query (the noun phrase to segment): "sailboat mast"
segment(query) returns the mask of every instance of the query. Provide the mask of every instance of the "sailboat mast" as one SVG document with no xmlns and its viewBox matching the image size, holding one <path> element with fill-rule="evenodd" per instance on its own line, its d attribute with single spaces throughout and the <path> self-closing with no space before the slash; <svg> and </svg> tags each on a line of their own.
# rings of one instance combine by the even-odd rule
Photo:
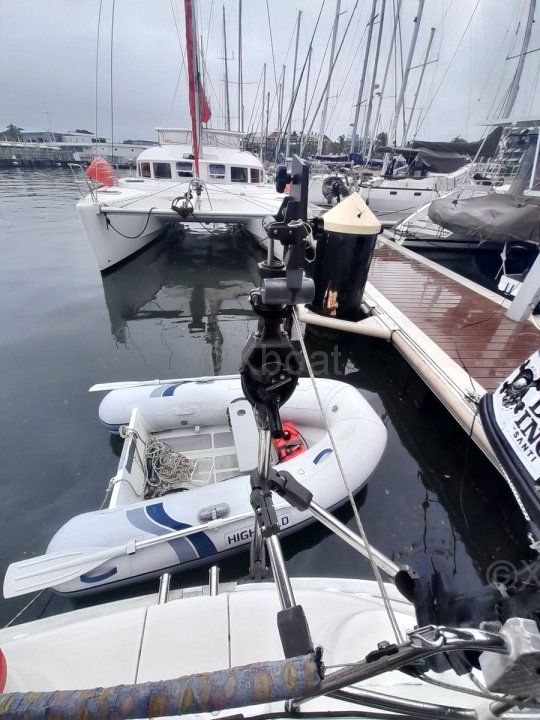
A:
<svg viewBox="0 0 540 720">
<path fill-rule="evenodd" d="M 267 151 L 268 132 L 269 122 L 269 117 L 270 97 L 270 93 L 271 92 L 267 91 L 266 112 L 266 120 L 264 140 L 264 153 L 266 159 Z"/>
<path fill-rule="evenodd" d="M 376 5 L 377 0 L 373 0 L 370 16 L 368 35 L 360 83 L 354 117 L 351 136 L 351 141 L 349 150 L 350 154 L 354 152 L 355 142 L 355 138 L 357 130 L 361 104 L 363 95 L 368 63 L 372 36 Z"/>
<path fill-rule="evenodd" d="M 225 7 L 223 4 L 223 32 L 224 52 L 225 74 L 225 121 L 226 129 L 230 131 L 230 109 L 229 88 L 228 67 L 227 44 L 226 28 L 225 11 Z"/>
<path fill-rule="evenodd" d="M 389 134 L 389 142 L 396 145 L 396 134 L 399 117 L 403 103 L 409 75 L 417 39 L 421 21 L 425 0 L 419 0 L 419 5 L 417 15 L 414 21 L 414 27 L 403 77 L 399 95 L 397 100 Z"/>
<path fill-rule="evenodd" d="M 192 133 L 193 151 L 196 177 L 199 177 L 199 160 L 201 129 L 200 102 L 200 79 L 198 63 L 196 14 L 193 7 L 193 0 L 184 0 L 187 50 L 189 91 L 190 99 L 190 107 L 192 123 Z"/>
<path fill-rule="evenodd" d="M 371 115 L 372 117 L 373 103 L 380 51 L 384 21 L 386 0 L 382 0 L 379 21 L 379 30 L 377 38 L 377 43 L 372 74 L 371 84 L 369 94 L 368 103 L 362 136 L 362 155 L 365 155 L 370 135 Z M 373 23 L 375 18 L 373 15 Z"/>
<path fill-rule="evenodd" d="M 308 96 L 309 84 L 309 80 L 311 64 L 312 51 L 313 49 L 311 44 L 308 51 L 307 66 L 306 81 L 304 102 L 302 118 L 302 128 L 300 138 L 300 148 L 299 155 L 302 151 L 304 131 L 306 124 L 306 117 Z"/>
<path fill-rule="evenodd" d="M 408 137 L 408 133 L 411 125 L 419 93 L 428 61 L 430 51 L 434 35 L 436 29 L 432 26 L 430 34 L 430 37 L 422 66 L 422 69 L 419 78 L 418 83 L 414 97 L 407 124 L 405 128 L 404 135 L 402 142 L 404 146 Z"/>
<path fill-rule="evenodd" d="M 530 39 L 536 4 L 536 0 L 530 0 L 527 23 L 517 67 L 510 88 L 508 97 L 502 114 L 503 118 L 509 118 L 513 109 L 514 104 L 519 90 L 519 86 Z"/>
<path fill-rule="evenodd" d="M 262 101 L 261 124 L 260 147 L 260 159 L 262 163 L 264 159 L 263 154 L 263 141 L 264 129 L 265 107 L 266 85 L 266 69 L 267 67 L 266 63 L 263 66 L 263 80 Z"/>
<path fill-rule="evenodd" d="M 282 134 L 281 126 L 283 118 L 283 106 L 284 94 L 285 78 L 286 66 L 283 64 L 278 89 L 278 125 L 275 149 L 275 159 L 277 160 L 281 150 Z"/>
<path fill-rule="evenodd" d="M 238 47 L 238 128 L 242 133 L 244 130 L 244 120 L 243 97 L 243 88 L 242 65 L 242 0 L 239 0 L 239 24 Z"/>
<path fill-rule="evenodd" d="M 368 152 L 368 158 L 371 158 L 375 138 L 378 130 L 381 117 L 381 110 L 390 66 L 396 38 L 401 9 L 401 4 L 402 0 L 397 0 L 397 5 L 395 8 L 393 31 L 384 74 L 381 86 L 379 92 L 379 97 L 378 101 L 374 127 L 371 135 Z"/>
<path fill-rule="evenodd" d="M 330 57 L 329 64 L 329 71 L 321 120 L 318 154 L 322 153 L 327 112 L 330 92 L 330 84 L 331 76 L 333 71 L 335 50 L 340 12 L 341 0 L 336 0 L 336 8 L 335 17 L 332 36 Z"/>
<path fill-rule="evenodd" d="M 295 98 L 296 86 L 296 75 L 299 39 L 300 25 L 301 21 L 302 11 L 299 11 L 297 20 L 296 39 L 293 72 L 292 86 L 291 91 L 291 102 L 288 121 L 286 148 L 286 157 L 289 157 L 292 117 L 296 96 Z"/>
</svg>

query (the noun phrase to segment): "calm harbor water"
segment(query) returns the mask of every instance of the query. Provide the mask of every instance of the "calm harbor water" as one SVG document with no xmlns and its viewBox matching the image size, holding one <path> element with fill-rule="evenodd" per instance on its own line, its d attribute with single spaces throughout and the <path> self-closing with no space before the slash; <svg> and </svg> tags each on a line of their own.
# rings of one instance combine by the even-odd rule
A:
<svg viewBox="0 0 540 720">
<path fill-rule="evenodd" d="M 171 233 L 119 269 L 101 277 L 76 215 L 77 190 L 70 172 L 61 168 L 37 171 L 15 168 L 0 172 L 0 289 L 1 297 L 0 368 L 0 448 L 2 500 L 0 504 L 0 576 L 10 562 L 44 552 L 53 533 L 72 515 L 98 508 L 117 465 L 121 444 L 101 427 L 96 414 L 101 395 L 87 392 L 92 383 L 236 373 L 244 340 L 255 324 L 247 297 L 256 280 L 258 253 L 243 236 Z M 306 334 L 308 350 L 334 354 L 327 372 L 357 386 L 379 413 L 388 428 L 388 448 L 358 504 L 370 542 L 393 559 L 423 570 L 430 566 L 452 578 L 458 592 L 467 593 L 485 584 L 494 562 L 502 560 L 518 564 L 530 558 L 522 519 L 504 482 L 389 344 L 382 341 L 310 330 Z M 369 565 L 324 528 L 315 526 L 282 541 L 290 575 L 370 577 Z M 25 620 L 95 601 L 66 600 L 46 590 L 20 619 Z M 244 553 L 220 565 L 222 580 L 247 577 L 249 557 Z M 3 626 L 28 603 L 29 597 L 0 601 L 0 622 Z M 176 587 L 207 582 L 207 568 L 174 576 Z M 99 596 L 101 602 L 130 593 L 157 590 L 156 582 Z M 338 516 L 353 529 L 352 510 L 344 508 Z"/>
</svg>

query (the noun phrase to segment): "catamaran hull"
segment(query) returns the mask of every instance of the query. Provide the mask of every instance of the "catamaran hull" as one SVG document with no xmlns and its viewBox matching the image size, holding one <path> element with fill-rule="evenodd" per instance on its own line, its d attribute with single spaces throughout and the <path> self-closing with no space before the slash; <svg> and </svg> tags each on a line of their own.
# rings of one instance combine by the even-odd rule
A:
<svg viewBox="0 0 540 720">
<path fill-rule="evenodd" d="M 84 199 L 77 203 L 77 211 L 85 233 L 96 258 L 98 267 L 101 272 L 111 268 L 142 249 L 162 233 L 170 221 L 170 219 L 149 214 L 128 214 L 109 216 L 101 210 L 100 205 L 88 199 Z"/>
<path fill-rule="evenodd" d="M 195 534 L 150 546 L 112 559 L 75 579 L 55 587 L 60 592 L 70 594 L 93 592 L 160 574 L 168 570 L 181 570 L 217 561 L 228 555 L 247 549 L 253 536 L 254 522 L 250 502 L 251 489 L 249 472 L 244 470 L 241 474 L 148 500 L 126 502 L 124 494 L 114 507 L 77 516 L 69 521 L 55 534 L 47 550 L 48 554 L 88 547 L 116 547 L 132 540 L 138 542 L 219 519 L 220 523 Z M 101 402 L 100 419 L 111 431 L 128 422 L 132 434 L 125 443 L 117 476 L 117 492 L 127 493 L 140 475 L 137 465 L 145 454 L 143 440 L 147 428 L 151 433 L 166 432 L 161 438 L 167 440 L 168 428 L 179 428 L 198 448 L 214 427 L 221 428 L 210 444 L 213 448 L 229 429 L 228 420 L 234 404 L 243 399 L 239 378 L 217 379 L 211 382 L 186 381 L 169 385 L 131 388 L 113 391 Z M 327 421 L 351 491 L 355 494 L 364 486 L 381 457 L 386 443 L 386 431 L 382 422 L 357 389 L 338 381 L 318 380 L 318 387 Z M 292 421 L 314 440 L 307 450 L 275 466 L 277 471 L 286 471 L 311 491 L 316 504 L 330 510 L 346 502 L 347 490 L 340 473 L 332 443 L 319 413 L 316 395 L 309 380 L 301 379 L 295 393 L 282 410 L 282 419 Z M 309 512 L 297 510 L 276 496 L 275 501 L 278 522 L 284 535 L 296 530 L 313 519 Z M 255 429 L 254 465 L 257 437 Z M 144 419 L 137 424 L 138 414 Z"/>
</svg>

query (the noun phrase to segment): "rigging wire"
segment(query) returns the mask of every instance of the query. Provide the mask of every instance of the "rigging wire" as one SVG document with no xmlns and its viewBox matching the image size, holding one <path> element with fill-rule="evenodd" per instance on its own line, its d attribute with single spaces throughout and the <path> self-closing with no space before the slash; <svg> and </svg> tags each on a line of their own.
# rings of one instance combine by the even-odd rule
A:
<svg viewBox="0 0 540 720">
<path fill-rule="evenodd" d="M 448 64 L 444 72 L 440 82 L 421 118 L 418 125 L 418 130 L 420 129 L 426 117 L 430 110 L 437 95 L 440 90 L 454 60 L 469 28 L 480 3 L 480 0 L 477 1 L 464 30 Z"/>
<path fill-rule="evenodd" d="M 325 3 L 326 0 L 322 0 L 314 30 L 313 31 L 310 42 L 303 65 L 301 70 L 293 97 L 290 103 L 289 108 L 285 117 L 285 122 L 282 128 L 278 128 L 279 134 L 279 140 L 281 143 L 282 135 L 282 129 L 287 127 L 292 118 L 292 114 L 301 85 L 305 70 L 309 61 L 310 53 L 312 51 L 313 43 L 317 30 Z M 304 125 L 302 128 L 302 135 L 304 130 Z M 306 113 L 307 118 L 308 113 Z"/>
<path fill-rule="evenodd" d="M 352 51 L 352 47 L 347 62 L 349 62 L 348 68 L 345 76 L 341 83 L 341 86 L 335 98 L 331 115 L 334 119 L 333 129 L 339 120 L 336 116 L 336 112 L 338 108 L 338 104 L 345 90 L 348 90 L 347 81 L 352 69 L 357 56 L 360 50 L 362 42 L 366 34 L 368 25 L 366 26 L 361 36 L 352 59 L 349 58 Z"/>
<path fill-rule="evenodd" d="M 264 71 L 264 67 L 261 72 L 256 92 L 255 99 L 253 100 L 251 113 L 247 127 L 247 133 L 249 136 L 254 114 L 258 119 L 258 115 L 254 112 L 257 105 L 257 113 L 259 108 L 258 103 L 259 91 L 261 87 Z"/>
<path fill-rule="evenodd" d="M 177 19 L 173 3 L 173 0 L 170 0 L 170 4 L 176 31 L 176 33 L 182 57 L 182 63 L 177 78 L 175 90 L 167 116 L 167 120 L 164 127 L 169 127 L 169 122 L 177 96 L 179 86 L 181 77 L 185 69 L 186 55 L 186 51 L 182 44 L 180 31 L 178 25 Z"/>
<path fill-rule="evenodd" d="M 294 39 L 296 23 L 292 30 L 286 54 L 283 63 L 283 67 L 285 67 L 291 47 L 293 38 Z M 271 114 L 273 110 L 275 103 L 278 98 L 280 93 L 276 91 L 273 97 L 271 105 L 269 109 L 269 114 Z M 282 139 L 281 127 L 281 123 L 278 129 L 278 139 L 280 143 Z M 282 67 L 282 71 L 280 74 L 280 80 L 279 85 L 281 86 L 281 79 L 283 76 L 283 83 L 285 82 L 284 75 L 284 71 Z M 283 96 L 284 94 L 284 87 L 283 89 Z"/>
<path fill-rule="evenodd" d="M 326 58 L 330 44 L 331 40 L 331 33 L 329 33 L 323 56 L 321 62 L 319 69 L 313 88 L 308 107 L 306 111 L 306 123 L 310 114 L 312 106 L 315 96 L 322 71 L 324 66 L 324 62 Z M 302 130 L 304 134 L 305 128 L 305 124 Z"/>
<path fill-rule="evenodd" d="M 212 19 L 214 4 L 214 0 L 211 0 L 211 3 L 208 23 L 206 41 L 204 50 L 205 58 L 209 57 L 208 56 L 209 38 Z M 201 4 L 200 8 L 203 5 Z"/>
<path fill-rule="evenodd" d="M 329 84 L 332 78 L 333 72 L 339 58 L 343 45 L 344 41 L 347 36 L 351 23 L 357 9 L 360 0 L 356 0 L 343 35 L 339 46 L 335 56 L 334 62 L 330 70 L 329 75 L 325 84 L 321 98 L 317 107 L 312 121 L 307 134 L 308 138 L 313 128 L 313 125 L 318 114 L 320 108 L 324 100 L 324 95 Z"/>
<path fill-rule="evenodd" d="M 331 429 L 326 420 L 321 399 L 303 336 L 296 308 L 293 305 L 292 316 L 304 358 L 317 400 L 320 413 L 334 453 L 340 474 L 344 483 L 355 518 L 360 535 L 365 545 L 370 563 L 377 582 L 382 599 L 391 625 L 398 643 L 403 643 L 403 637 L 378 567 L 375 561 L 371 546 L 368 540 L 350 487 L 347 481 L 344 470 Z"/>
<path fill-rule="evenodd" d="M 500 100 L 498 105 L 496 105 L 498 95 L 505 80 L 505 71 L 507 68 L 508 57 L 514 54 L 516 44 L 521 22 L 519 19 L 513 36 L 512 41 L 505 60 L 505 65 L 499 75 L 499 82 L 496 90 L 494 94 L 493 99 L 487 114 L 487 118 L 491 119 L 499 117 L 509 95 L 511 89 L 509 85 Z M 503 44 L 507 38 L 511 26 L 508 25 L 500 47 L 497 53 L 496 58 L 500 57 Z M 522 17 L 524 7 L 522 3 L 522 11 L 519 16 Z"/>
<path fill-rule="evenodd" d="M 112 0 L 111 28 L 110 49 L 110 101 L 111 105 L 110 109 L 111 125 L 111 161 L 114 166 L 114 113 L 113 90 L 113 52 L 114 30 L 115 0 Z"/>
<path fill-rule="evenodd" d="M 98 87 L 99 65 L 99 52 L 100 32 L 102 8 L 102 4 L 103 0 L 100 0 L 98 16 L 96 50 L 95 86 L 95 141 L 93 150 L 93 154 L 97 155 L 98 129 Z"/>
<path fill-rule="evenodd" d="M 277 80 L 274 49 L 271 20 L 268 0 L 266 0 L 266 6 L 268 21 L 268 25 L 270 37 L 272 60 L 273 71 L 275 87 L 275 92 L 277 96 L 278 83 Z"/>
</svg>

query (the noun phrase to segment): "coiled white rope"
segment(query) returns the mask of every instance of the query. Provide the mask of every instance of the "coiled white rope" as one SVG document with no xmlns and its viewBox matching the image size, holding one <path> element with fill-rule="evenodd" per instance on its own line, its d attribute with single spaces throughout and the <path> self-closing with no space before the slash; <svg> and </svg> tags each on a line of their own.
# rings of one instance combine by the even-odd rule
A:
<svg viewBox="0 0 540 720">
<path fill-rule="evenodd" d="M 152 439 L 147 444 L 145 454 L 147 496 L 158 497 L 171 491 L 181 489 L 181 485 L 190 481 L 195 468 L 195 463 L 182 453 L 174 452 L 168 444 L 160 440 Z"/>
</svg>

